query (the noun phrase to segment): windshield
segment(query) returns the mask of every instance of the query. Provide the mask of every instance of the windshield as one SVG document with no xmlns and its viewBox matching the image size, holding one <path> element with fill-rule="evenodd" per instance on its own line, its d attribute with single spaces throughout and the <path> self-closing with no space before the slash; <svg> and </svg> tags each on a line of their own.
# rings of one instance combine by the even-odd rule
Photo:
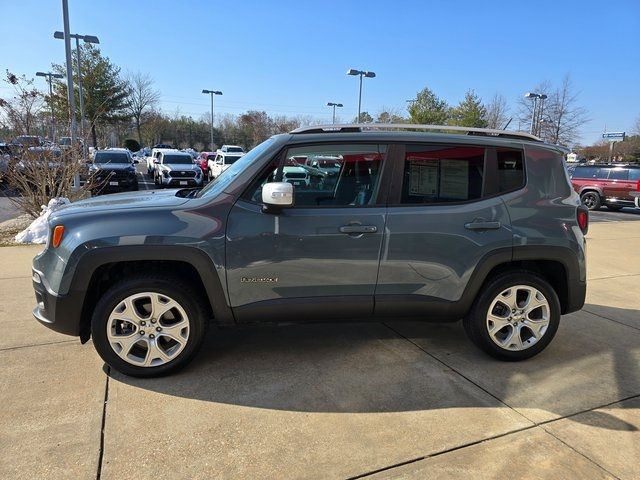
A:
<svg viewBox="0 0 640 480">
<path fill-rule="evenodd" d="M 123 152 L 97 152 L 94 159 L 94 163 L 100 164 L 111 163 L 131 163 L 131 160 L 127 154 Z"/>
<path fill-rule="evenodd" d="M 247 153 L 225 170 L 214 180 L 207 185 L 204 189 L 199 192 L 198 197 L 202 197 L 213 196 L 224 190 L 229 184 L 249 166 L 266 150 L 269 148 L 274 141 L 273 137 L 266 140 Z"/>
<path fill-rule="evenodd" d="M 240 147 L 227 147 L 226 151 L 231 153 L 238 152 L 243 152 L 244 150 Z"/>
<path fill-rule="evenodd" d="M 192 159 L 190 155 L 178 155 L 174 154 L 172 155 L 164 155 L 163 160 L 163 164 L 191 164 L 193 163 Z"/>
</svg>

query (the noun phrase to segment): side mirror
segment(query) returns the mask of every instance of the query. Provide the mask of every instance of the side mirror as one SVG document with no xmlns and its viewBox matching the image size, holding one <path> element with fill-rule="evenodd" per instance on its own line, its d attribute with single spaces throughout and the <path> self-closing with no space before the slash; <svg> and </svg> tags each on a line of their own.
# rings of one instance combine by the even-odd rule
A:
<svg viewBox="0 0 640 480">
<path fill-rule="evenodd" d="M 154 159 L 153 162 L 154 164 L 158 164 L 160 163 L 158 159 Z"/>
<path fill-rule="evenodd" d="M 262 201 L 266 209 L 273 208 L 285 208 L 293 206 L 294 194 L 294 189 L 293 185 L 287 182 L 271 182 L 264 185 L 262 189 Z"/>
</svg>

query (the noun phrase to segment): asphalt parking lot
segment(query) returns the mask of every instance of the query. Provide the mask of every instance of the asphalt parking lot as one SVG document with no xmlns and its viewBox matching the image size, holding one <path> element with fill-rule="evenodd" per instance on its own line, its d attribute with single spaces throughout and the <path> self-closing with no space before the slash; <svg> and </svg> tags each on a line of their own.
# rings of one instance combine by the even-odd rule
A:
<svg viewBox="0 0 640 480">
<path fill-rule="evenodd" d="M 253 327 L 212 331 L 201 354 L 187 369 L 171 377 L 149 380 L 131 379 L 107 370 L 91 346 L 41 327 L 30 315 L 34 303 L 29 262 L 41 246 L 0 247 L 0 323 L 5 333 L 0 340 L 0 478 L 363 478 L 568 478 L 640 478 L 640 246 L 640 222 L 609 222 L 592 224 L 589 234 L 589 288 L 585 310 L 564 317 L 556 338 L 543 354 L 523 363 L 500 363 L 478 352 L 466 338 L 459 323 L 443 325 L 411 322 Z"/>
</svg>

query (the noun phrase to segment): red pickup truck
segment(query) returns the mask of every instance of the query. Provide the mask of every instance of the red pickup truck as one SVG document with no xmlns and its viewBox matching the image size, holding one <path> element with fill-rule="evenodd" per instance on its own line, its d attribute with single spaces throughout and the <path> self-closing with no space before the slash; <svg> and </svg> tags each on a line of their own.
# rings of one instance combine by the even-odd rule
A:
<svg viewBox="0 0 640 480">
<path fill-rule="evenodd" d="M 635 196 L 633 193 L 640 191 L 640 165 L 598 164 L 593 165 L 578 165 L 568 169 L 573 187 L 580 195 L 583 203 L 590 210 L 596 210 L 605 204 L 609 210 L 617 211 L 624 207 L 634 207 Z"/>
</svg>

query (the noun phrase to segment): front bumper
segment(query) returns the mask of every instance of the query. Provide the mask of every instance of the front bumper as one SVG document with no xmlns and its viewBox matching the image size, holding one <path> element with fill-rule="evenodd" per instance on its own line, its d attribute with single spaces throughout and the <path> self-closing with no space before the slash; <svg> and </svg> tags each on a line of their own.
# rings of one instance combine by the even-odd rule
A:
<svg viewBox="0 0 640 480">
<path fill-rule="evenodd" d="M 161 177 L 161 181 L 162 185 L 166 186 L 177 187 L 196 187 L 202 185 L 202 175 L 198 178 L 192 177 L 186 178 Z"/>
<path fill-rule="evenodd" d="M 80 336 L 80 322 L 83 299 L 80 292 L 71 291 L 66 295 L 58 295 L 50 290 L 42 273 L 32 268 L 32 281 L 36 299 L 36 306 L 33 311 L 33 315 L 37 321 L 51 329 L 60 333 L 75 336 Z"/>
</svg>

